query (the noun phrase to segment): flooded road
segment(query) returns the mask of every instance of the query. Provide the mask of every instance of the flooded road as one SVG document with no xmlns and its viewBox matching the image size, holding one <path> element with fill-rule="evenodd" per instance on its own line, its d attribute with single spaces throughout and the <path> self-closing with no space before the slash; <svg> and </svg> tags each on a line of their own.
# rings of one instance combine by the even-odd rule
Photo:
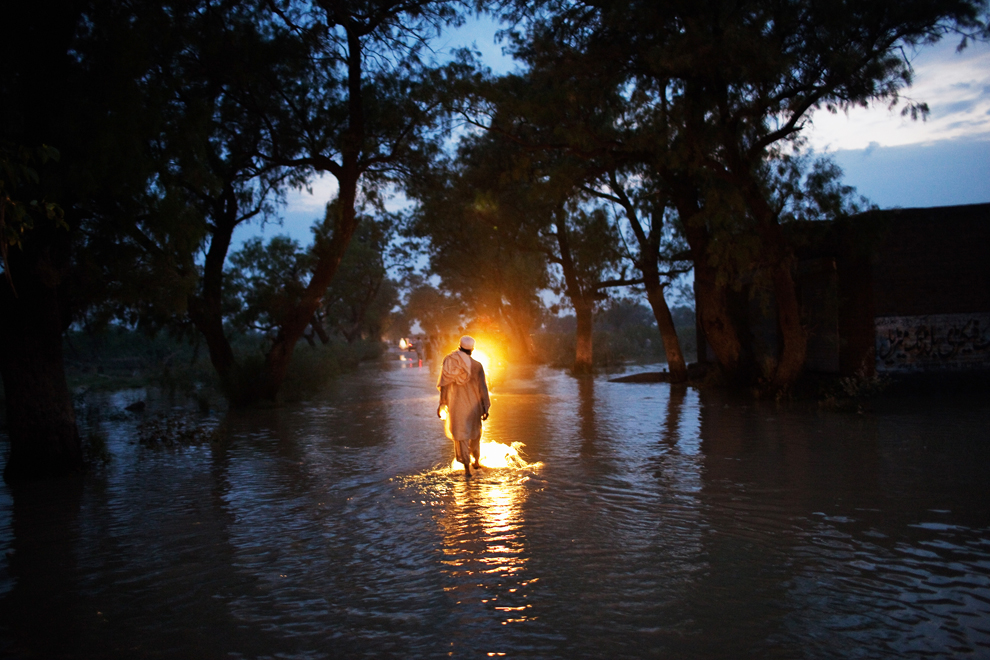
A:
<svg viewBox="0 0 990 660">
<path fill-rule="evenodd" d="M 340 380 L 319 400 L 278 409 L 238 413 L 227 418 L 228 441 L 178 448 L 150 448 L 134 442 L 136 422 L 125 414 L 100 423 L 114 459 L 79 483 L 0 492 L 0 656 L 37 658 L 326 658 L 331 657 L 760 658 L 990 657 L 990 400 L 899 398 L 863 415 L 729 399 L 725 394 L 660 384 L 619 384 L 540 368 L 504 379 L 496 388 L 485 440 L 523 443 L 529 468 L 485 471 L 469 480 L 448 468 L 453 451 L 437 418 L 435 380 L 426 369 L 369 370 Z"/>
</svg>

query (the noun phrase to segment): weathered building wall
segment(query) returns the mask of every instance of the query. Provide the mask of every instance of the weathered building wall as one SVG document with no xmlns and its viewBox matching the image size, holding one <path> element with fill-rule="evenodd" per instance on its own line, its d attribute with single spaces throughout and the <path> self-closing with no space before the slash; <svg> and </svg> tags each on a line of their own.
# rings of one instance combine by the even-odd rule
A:
<svg viewBox="0 0 990 660">
<path fill-rule="evenodd" d="M 887 225 L 872 260 L 876 365 L 877 371 L 890 372 L 990 369 L 990 204 L 885 211 Z"/>
<path fill-rule="evenodd" d="M 990 313 L 974 313 L 970 314 L 942 314 L 876 317 L 876 369 L 882 372 L 940 371 L 955 371 L 971 369 L 990 369 Z"/>
<path fill-rule="evenodd" d="M 990 204 L 876 211 L 833 223 L 806 223 L 788 226 L 799 259 L 796 281 L 804 321 L 809 333 L 807 369 L 812 372 L 845 374 L 884 372 L 990 370 Z M 774 324 L 750 311 L 746 320 L 755 339 L 753 347 L 772 347 L 776 341 Z"/>
<path fill-rule="evenodd" d="M 797 277 L 799 298 L 802 310 L 802 320 L 808 332 L 806 368 L 811 371 L 829 373 L 837 373 L 840 369 L 841 340 L 840 327 L 839 282 L 836 259 L 831 256 L 799 261 Z"/>
</svg>

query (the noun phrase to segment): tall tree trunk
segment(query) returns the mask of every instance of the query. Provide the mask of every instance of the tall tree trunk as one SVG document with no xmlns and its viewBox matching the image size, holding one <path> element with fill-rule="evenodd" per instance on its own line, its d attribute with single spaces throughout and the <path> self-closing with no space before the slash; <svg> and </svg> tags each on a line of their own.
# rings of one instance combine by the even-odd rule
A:
<svg viewBox="0 0 990 660">
<path fill-rule="evenodd" d="M 652 215 L 648 233 L 640 220 L 640 216 L 633 203 L 617 183 L 613 173 L 612 182 L 620 203 L 624 208 L 640 249 L 638 266 L 642 274 L 649 302 L 653 310 L 664 345 L 671 381 L 677 383 L 687 381 L 687 372 L 685 363 L 670 311 L 664 296 L 660 276 L 659 261 L 662 238 L 663 216 L 662 212 Z"/>
<path fill-rule="evenodd" d="M 682 191 L 676 203 L 685 231 L 685 235 L 691 251 L 694 264 L 696 300 L 696 313 L 706 341 L 713 351 L 724 376 L 735 383 L 743 380 L 742 349 L 738 329 L 730 311 L 726 284 L 719 281 L 717 270 L 708 263 L 708 231 L 700 217 L 700 206 L 694 194 L 686 194 Z M 699 360 L 703 359 L 705 347 L 698 345 Z"/>
<path fill-rule="evenodd" d="M 730 381 L 737 382 L 745 377 L 742 361 L 742 346 L 737 325 L 731 313 L 728 298 L 727 284 L 718 283 L 717 270 L 707 263 L 707 256 L 703 255 L 694 259 L 696 284 L 696 311 L 707 343 L 712 349 L 723 373 Z M 702 351 L 705 347 L 699 346 L 698 350 Z"/>
<path fill-rule="evenodd" d="M 237 201 L 229 183 L 221 203 L 223 208 L 215 215 L 215 228 L 204 264 L 203 287 L 201 295 L 189 301 L 189 317 L 206 341 L 211 361 L 220 379 L 222 388 L 233 405 L 240 405 L 250 399 L 250 394 L 237 376 L 237 365 L 233 351 L 223 328 L 222 298 L 223 294 L 223 267 L 237 220 Z"/>
<path fill-rule="evenodd" d="M 62 349 L 63 334 L 68 316 L 66 302 L 58 287 L 68 265 L 69 234 L 43 219 L 25 237 L 25 248 L 8 251 L 10 273 L 17 295 L 5 279 L 0 279 L 0 367 L 5 391 L 10 452 L 3 476 L 9 482 L 63 476 L 83 469 L 83 455 L 70 394 L 65 377 Z M 4 93 L 5 117 L 19 118 L 2 126 L 4 139 L 29 147 L 44 144 L 63 146 L 65 104 L 52 95 L 52 90 L 70 89 L 69 78 L 77 61 L 68 51 L 84 8 L 83 3 L 62 3 L 46 0 L 36 3 L 6 3 L 3 17 L 8 28 L 0 51 L 12 85 Z M 66 199 L 55 199 L 65 207 Z M 44 187 L 34 191 L 43 194 Z"/>
<path fill-rule="evenodd" d="M 647 278 L 643 277 L 648 299 L 655 316 L 664 346 L 670 375 L 670 383 L 681 383 L 687 381 L 687 369 L 671 313 L 664 296 L 663 288 L 660 284 L 658 277 Z"/>
<path fill-rule="evenodd" d="M 777 321 L 782 343 L 780 359 L 771 385 L 778 390 L 785 390 L 791 387 L 800 375 L 805 365 L 807 354 L 807 332 L 800 318 L 800 306 L 797 296 L 796 287 L 791 270 L 791 259 L 786 259 L 775 265 L 772 277 L 777 308 Z"/>
<path fill-rule="evenodd" d="M 310 323 L 336 273 L 357 226 L 358 218 L 355 207 L 358 183 L 363 170 L 361 160 L 366 138 L 362 85 L 363 68 L 361 34 L 358 26 L 349 19 L 344 22 L 348 44 L 347 68 L 348 108 L 348 125 L 341 143 L 341 164 L 330 169 L 339 183 L 338 202 L 338 214 L 335 219 L 333 233 L 327 245 L 320 249 L 317 263 L 310 281 L 294 309 L 287 316 L 266 356 L 258 392 L 261 398 L 274 401 L 286 376 L 295 346 Z"/>
<path fill-rule="evenodd" d="M 17 292 L 16 297 L 6 281 L 0 282 L 0 366 L 5 390 L 10 452 L 3 478 L 9 482 L 64 476 L 83 469 L 83 455 L 70 393 L 65 376 L 62 347 L 64 322 L 57 286 L 60 276 L 51 262 L 51 246 L 37 247 L 48 237 L 43 234 L 59 230 L 52 228 L 46 231 L 37 229 L 31 238 L 36 248 L 25 253 L 11 254 L 11 273 Z"/>
<path fill-rule="evenodd" d="M 499 305 L 498 314 L 504 328 L 508 328 L 511 342 L 513 361 L 526 364 L 533 363 L 535 356 L 535 346 L 531 334 L 533 323 L 532 317 L 528 312 L 522 311 L 515 305 Z"/>
<path fill-rule="evenodd" d="M 333 234 L 327 245 L 321 250 L 312 276 L 297 305 L 286 317 L 279 329 L 277 336 L 266 357 L 258 388 L 258 396 L 263 399 L 273 401 L 277 399 L 278 391 L 285 379 L 295 346 L 312 320 L 339 266 L 357 226 L 358 220 L 355 205 L 358 177 L 355 166 L 352 175 L 341 180 L 338 206 L 339 215 L 335 221 Z"/>
<path fill-rule="evenodd" d="M 777 323 L 781 346 L 777 366 L 770 386 L 777 390 L 785 390 L 791 387 L 800 375 L 805 363 L 807 351 L 807 334 L 800 317 L 800 307 L 792 271 L 794 256 L 771 208 L 758 183 L 750 176 L 746 176 L 745 194 L 748 207 L 755 217 L 758 230 L 763 243 L 765 262 L 769 265 L 777 313 Z"/>
<path fill-rule="evenodd" d="M 748 375 L 744 372 L 739 329 L 731 313 L 728 300 L 727 283 L 718 277 L 717 269 L 709 263 L 710 232 L 704 217 L 700 191 L 705 188 L 693 174 L 682 177 L 666 171 L 664 178 L 673 189 L 674 199 L 693 258 L 696 283 L 696 314 L 707 344 L 711 347 L 724 377 L 734 383 L 742 383 Z M 704 86 L 700 79 L 688 80 L 685 90 L 685 142 L 699 161 L 704 161 L 707 156 L 710 124 L 707 114 Z M 699 353 L 705 350 L 703 346 L 698 346 Z"/>
<path fill-rule="evenodd" d="M 322 322 L 318 316 L 314 314 L 314 316 L 310 324 L 315 334 L 319 337 L 322 344 L 326 345 L 330 343 L 330 338 L 325 329 Z"/>
<path fill-rule="evenodd" d="M 571 251 L 565 213 L 564 209 L 558 209 L 554 219 L 556 237 L 560 256 L 559 260 L 564 276 L 566 294 L 575 310 L 577 324 L 575 357 L 573 373 L 590 373 L 593 369 L 593 297 L 594 289 L 583 287 L 578 275 Z"/>
</svg>

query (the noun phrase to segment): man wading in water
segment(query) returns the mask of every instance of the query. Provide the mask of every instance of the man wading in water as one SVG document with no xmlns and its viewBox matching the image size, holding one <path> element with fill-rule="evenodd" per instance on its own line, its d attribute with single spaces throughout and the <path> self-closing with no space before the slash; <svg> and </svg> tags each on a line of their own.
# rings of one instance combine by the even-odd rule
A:
<svg viewBox="0 0 990 660">
<path fill-rule="evenodd" d="M 483 420 L 487 420 L 490 407 L 490 401 L 484 368 L 481 363 L 470 357 L 476 341 L 468 335 L 460 338 L 460 348 L 444 358 L 437 386 L 440 391 L 440 400 L 437 413 L 442 418 L 441 410 L 446 406 L 445 433 L 454 443 L 456 459 L 464 465 L 466 477 L 471 475 L 470 458 L 474 458 L 473 468 L 480 469 L 480 444 Z"/>
</svg>

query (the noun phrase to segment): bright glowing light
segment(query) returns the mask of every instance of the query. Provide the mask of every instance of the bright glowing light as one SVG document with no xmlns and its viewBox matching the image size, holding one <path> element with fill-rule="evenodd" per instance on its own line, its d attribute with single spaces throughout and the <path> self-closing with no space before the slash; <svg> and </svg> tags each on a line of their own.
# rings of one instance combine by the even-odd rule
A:
<svg viewBox="0 0 990 660">
<path fill-rule="evenodd" d="M 520 469 L 536 466 L 526 462 L 519 453 L 519 449 L 524 443 L 516 442 L 506 445 L 496 442 L 482 441 L 480 462 L 483 467 L 490 468 L 499 468 Z M 451 470 L 463 469 L 463 465 L 455 460 L 450 463 Z"/>
<path fill-rule="evenodd" d="M 399 346 L 401 350 L 406 350 L 409 348 L 409 344 L 405 338 L 401 338 L 399 342 Z"/>
<path fill-rule="evenodd" d="M 481 363 L 485 370 L 486 374 L 489 374 L 491 369 L 490 365 L 491 361 L 488 355 L 484 352 L 476 348 L 472 351 L 471 356 L 472 358 Z"/>
</svg>

